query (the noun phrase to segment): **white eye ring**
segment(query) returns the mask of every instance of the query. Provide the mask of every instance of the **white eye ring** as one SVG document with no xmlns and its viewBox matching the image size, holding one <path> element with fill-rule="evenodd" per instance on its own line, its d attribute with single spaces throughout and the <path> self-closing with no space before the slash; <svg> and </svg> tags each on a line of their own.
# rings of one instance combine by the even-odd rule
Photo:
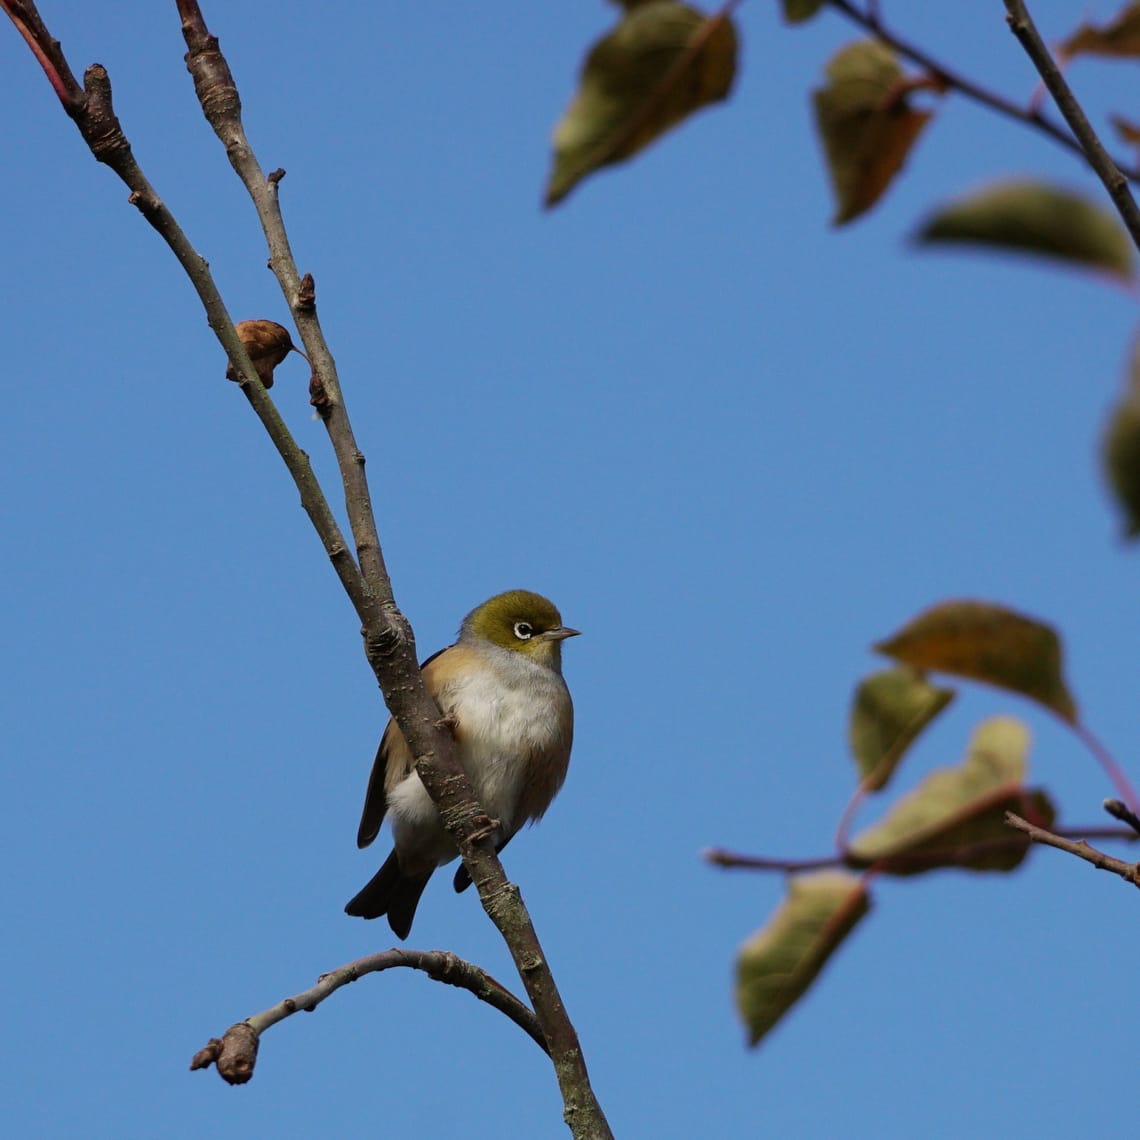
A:
<svg viewBox="0 0 1140 1140">
<path fill-rule="evenodd" d="M 531 639 L 534 633 L 533 627 L 530 622 L 522 621 L 517 621 L 513 627 L 513 632 L 517 638 L 524 641 Z"/>
</svg>

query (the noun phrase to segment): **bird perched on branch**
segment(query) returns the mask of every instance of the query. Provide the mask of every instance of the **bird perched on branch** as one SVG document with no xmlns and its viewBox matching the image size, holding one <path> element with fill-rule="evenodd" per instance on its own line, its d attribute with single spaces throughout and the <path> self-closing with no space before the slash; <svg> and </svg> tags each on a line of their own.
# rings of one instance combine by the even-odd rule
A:
<svg viewBox="0 0 1140 1140">
<path fill-rule="evenodd" d="M 545 597 L 523 589 L 495 595 L 465 617 L 456 643 L 430 657 L 421 667 L 425 685 L 453 730 L 460 759 L 483 809 L 496 824 L 495 850 L 500 852 L 523 825 L 541 818 L 564 782 L 572 744 L 573 707 L 561 670 L 561 643 L 580 632 L 563 626 L 559 610 Z M 390 927 L 401 940 L 408 936 L 420 897 L 435 869 L 454 860 L 459 855 L 414 767 L 414 759 L 394 718 L 390 720 L 382 737 L 370 777 L 357 838 L 360 849 L 373 843 L 387 814 L 391 819 L 395 847 L 375 876 L 345 907 L 346 914 L 371 919 L 386 914 Z M 462 865 L 455 874 L 454 890 L 463 891 L 472 881 Z"/>
</svg>

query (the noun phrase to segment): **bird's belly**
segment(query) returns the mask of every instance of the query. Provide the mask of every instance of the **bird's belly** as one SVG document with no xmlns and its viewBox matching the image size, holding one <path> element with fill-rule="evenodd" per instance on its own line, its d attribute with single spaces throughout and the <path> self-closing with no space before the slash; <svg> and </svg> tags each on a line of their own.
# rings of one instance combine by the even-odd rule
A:
<svg viewBox="0 0 1140 1140">
<path fill-rule="evenodd" d="M 505 689 L 500 679 L 488 687 L 475 680 L 446 704 L 445 711 L 456 720 L 455 734 L 463 764 L 482 807 L 497 822 L 504 837 L 512 836 L 527 820 L 542 814 L 561 782 L 568 750 L 557 715 L 552 715 L 552 694 L 532 686 Z M 436 809 L 418 775 L 413 772 L 387 795 L 397 849 L 414 846 L 420 858 L 442 865 L 454 859 L 459 853 L 443 828 Z M 550 793 L 535 810 L 527 793 L 535 778 L 532 768 L 535 763 L 554 763 L 562 769 L 553 780 Z"/>
</svg>

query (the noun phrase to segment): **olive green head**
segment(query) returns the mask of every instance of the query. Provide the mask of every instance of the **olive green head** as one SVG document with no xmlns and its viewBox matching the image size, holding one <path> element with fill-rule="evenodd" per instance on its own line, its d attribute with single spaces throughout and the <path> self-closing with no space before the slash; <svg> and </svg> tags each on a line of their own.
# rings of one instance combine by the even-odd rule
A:
<svg viewBox="0 0 1140 1140">
<path fill-rule="evenodd" d="M 563 626 L 560 613 L 550 600 L 534 592 L 518 589 L 496 595 L 475 608 L 463 621 L 460 632 L 460 640 L 484 640 L 506 649 L 519 652 L 534 660 L 551 668 L 559 669 L 561 660 L 561 641 L 580 632 Z"/>
</svg>

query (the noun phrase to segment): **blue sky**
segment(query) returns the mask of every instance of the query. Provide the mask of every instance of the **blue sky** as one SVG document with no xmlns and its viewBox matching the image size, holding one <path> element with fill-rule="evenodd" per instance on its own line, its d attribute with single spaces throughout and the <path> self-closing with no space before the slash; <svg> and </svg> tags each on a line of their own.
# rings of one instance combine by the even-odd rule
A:
<svg viewBox="0 0 1140 1140">
<path fill-rule="evenodd" d="M 1135 298 L 1096 279 L 1008 258 L 914 251 L 904 238 L 933 204 L 1002 174 L 1039 174 L 1097 193 L 1078 162 L 1046 140 L 950 97 L 878 211 L 838 233 L 806 100 L 832 50 L 856 35 L 834 16 L 786 30 L 771 3 L 741 7 L 742 71 L 734 96 L 627 166 L 588 181 L 554 214 L 538 210 L 550 129 L 569 98 L 582 51 L 613 17 L 603 4 L 402 5 L 212 4 L 205 10 L 240 82 L 251 139 L 265 168 L 284 167 L 283 202 L 301 269 L 310 271 L 370 477 L 395 591 L 425 654 L 447 642 L 472 604 L 515 585 L 547 592 L 583 635 L 565 650 L 578 724 L 569 781 L 544 823 L 512 844 L 505 863 L 530 907 L 614 1129 L 621 1137 L 1041 1137 L 1116 1131 L 1132 1071 L 1135 901 L 1116 879 L 1044 850 L 1016 877 L 941 875 L 876 886 L 876 909 L 808 998 L 756 1052 L 747 1052 L 731 1001 L 734 954 L 781 898 L 780 878 L 711 870 L 698 857 L 711 844 L 788 857 L 824 854 L 853 779 L 844 741 L 850 689 L 877 661 L 866 648 L 931 602 L 961 595 L 1002 601 L 1052 621 L 1064 632 L 1069 679 L 1088 721 L 1137 779 L 1137 554 L 1121 546 L 1095 454 L 1135 328 Z M 57 1137 L 565 1136 L 550 1065 L 511 1024 L 467 996 L 410 974 L 373 976 L 265 1036 L 254 1082 L 237 1090 L 186 1066 L 207 1038 L 392 938 L 340 911 L 385 854 L 353 845 L 360 803 L 385 711 L 360 649 L 356 622 L 273 450 L 234 386 L 191 289 L 110 173 L 94 164 L 15 33 L 0 34 L 7 162 L 1 230 L 8 414 L 0 425 L 8 682 L 2 688 L 6 1118 L 11 1135 Z M 287 319 L 248 200 L 193 101 L 174 5 L 58 3 L 43 12 L 76 66 L 104 62 L 135 154 L 212 267 L 234 316 Z M 910 777 L 960 758 L 974 723 L 999 711 L 1024 715 L 1033 732 L 1032 774 L 1059 798 L 1066 823 L 1099 823 L 1105 780 L 1070 735 L 1016 699 L 976 690 L 962 697 L 910 758 Z M 885 8 L 903 31 L 972 75 L 1024 99 L 1036 82 L 995 1 Z M 509 956 L 471 894 L 456 899 L 442 874 L 426 895 L 409 946 L 452 949 L 514 986 Z M 336 472 L 298 360 L 283 366 L 273 396 L 333 494 Z M 1070 77 L 1092 113 L 1128 108 L 1132 67 L 1076 63 Z M 1113 5 L 1033 4 L 1047 37 Z"/>
</svg>

